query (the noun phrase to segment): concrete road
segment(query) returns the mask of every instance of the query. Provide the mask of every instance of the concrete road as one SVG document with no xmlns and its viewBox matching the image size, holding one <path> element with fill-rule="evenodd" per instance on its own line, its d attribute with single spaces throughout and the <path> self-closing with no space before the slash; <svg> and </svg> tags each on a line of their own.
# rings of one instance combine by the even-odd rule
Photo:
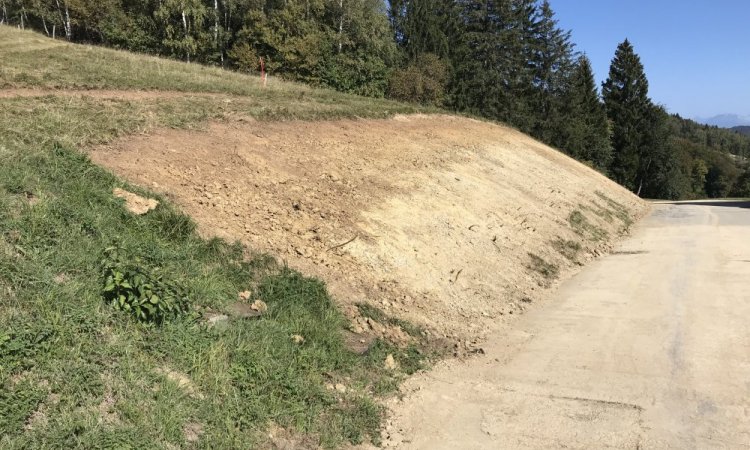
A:
<svg viewBox="0 0 750 450">
<path fill-rule="evenodd" d="M 447 365 L 408 385 L 414 390 L 396 409 L 390 432 L 393 437 L 386 445 L 424 449 L 547 449 L 551 448 L 616 449 L 750 449 L 750 202 L 656 204 L 653 212 L 613 254 L 598 261 L 562 286 L 552 303 L 526 315 L 515 329 L 493 339 L 485 348 L 487 356 L 465 363 Z"/>
</svg>

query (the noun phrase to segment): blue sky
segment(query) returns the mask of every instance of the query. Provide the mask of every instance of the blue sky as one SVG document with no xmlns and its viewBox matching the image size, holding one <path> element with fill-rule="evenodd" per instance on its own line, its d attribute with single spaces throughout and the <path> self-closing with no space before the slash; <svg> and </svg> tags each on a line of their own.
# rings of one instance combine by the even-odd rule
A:
<svg viewBox="0 0 750 450">
<path fill-rule="evenodd" d="M 627 37 L 634 45 L 644 64 L 650 84 L 650 93 L 655 102 L 665 105 L 669 111 L 691 118 L 712 116 L 727 113 L 750 116 L 750 0 L 549 0 L 561 26 L 571 30 L 578 50 L 586 53 L 592 61 L 599 83 L 605 79 L 617 44 Z"/>
</svg>

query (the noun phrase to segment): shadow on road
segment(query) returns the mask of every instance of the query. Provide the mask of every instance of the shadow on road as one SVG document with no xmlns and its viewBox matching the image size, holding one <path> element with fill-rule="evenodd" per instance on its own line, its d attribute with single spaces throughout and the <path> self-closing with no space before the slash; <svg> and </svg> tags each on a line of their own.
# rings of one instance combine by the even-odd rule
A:
<svg viewBox="0 0 750 450">
<path fill-rule="evenodd" d="M 750 208 L 750 200 L 712 200 L 708 201 L 686 201 L 670 202 L 666 202 L 663 204 L 684 205 L 718 207 L 741 208 Z"/>
</svg>

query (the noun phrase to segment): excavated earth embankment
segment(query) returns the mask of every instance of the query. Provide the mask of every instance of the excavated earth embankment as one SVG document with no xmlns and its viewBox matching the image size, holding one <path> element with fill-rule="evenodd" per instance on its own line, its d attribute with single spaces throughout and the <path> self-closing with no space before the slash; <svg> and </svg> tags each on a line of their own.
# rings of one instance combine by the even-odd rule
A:
<svg viewBox="0 0 750 450">
<path fill-rule="evenodd" d="M 204 130 L 162 130 L 141 136 L 132 136 L 91 151 L 93 160 L 131 181 L 166 195 L 195 219 L 202 234 L 240 240 L 254 249 L 276 255 L 297 270 L 325 279 L 334 297 L 355 322 L 355 332 L 364 332 L 376 325 L 357 317 L 355 304 L 368 302 L 391 314 L 424 326 L 433 336 L 464 340 L 480 338 L 545 296 L 546 289 L 575 272 L 580 265 L 610 248 L 613 240 L 648 209 L 645 203 L 597 172 L 510 128 L 466 118 L 437 115 L 398 117 L 386 120 L 344 120 L 321 122 L 263 122 L 251 120 L 211 124 Z"/>
</svg>

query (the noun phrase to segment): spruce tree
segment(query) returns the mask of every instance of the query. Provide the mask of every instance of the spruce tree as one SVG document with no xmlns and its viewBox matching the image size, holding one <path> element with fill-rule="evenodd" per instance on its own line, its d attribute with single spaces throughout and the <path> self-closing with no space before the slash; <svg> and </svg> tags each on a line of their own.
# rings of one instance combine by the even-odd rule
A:
<svg viewBox="0 0 750 450">
<path fill-rule="evenodd" d="M 453 41 L 459 32 L 459 16 L 455 0 L 392 0 L 390 3 L 389 16 L 396 40 L 411 63 L 426 54 L 433 54 L 442 59 L 449 58 L 452 48 Z"/>
<path fill-rule="evenodd" d="M 511 38 L 508 21 L 511 16 L 510 0 L 491 2 L 484 0 L 464 0 L 462 4 L 461 16 L 463 20 L 462 39 L 455 52 L 455 69 L 451 91 L 451 106 L 458 110 L 467 111 L 502 121 L 510 122 L 514 103 L 511 91 L 512 74 L 515 62 L 514 53 L 519 40 Z"/>
<path fill-rule="evenodd" d="M 627 39 L 618 46 L 610 68 L 609 77 L 604 83 L 602 93 L 608 116 L 612 123 L 613 160 L 610 169 L 610 175 L 619 183 L 637 193 L 639 185 L 639 174 L 644 173 L 641 169 L 641 154 L 645 152 L 646 139 L 649 115 L 653 106 L 648 96 L 648 82 L 640 59 Z"/>
<path fill-rule="evenodd" d="M 573 57 L 574 45 L 571 41 L 571 32 L 563 30 L 559 26 L 549 2 L 545 0 L 540 7 L 538 14 L 538 19 L 533 22 L 532 34 L 526 40 L 530 49 L 528 60 L 532 67 L 533 73 L 533 90 L 529 97 L 535 118 L 531 133 L 537 138 L 546 142 L 552 142 L 557 134 L 560 120 L 566 120 L 561 113 L 565 83 L 574 65 Z"/>
<path fill-rule="evenodd" d="M 662 106 L 651 105 L 646 112 L 646 122 L 644 128 L 644 139 L 641 149 L 639 171 L 637 178 L 635 191 L 637 195 L 647 198 L 670 199 L 674 200 L 679 199 L 688 188 L 690 180 L 680 169 L 674 147 L 670 144 L 669 115 Z"/>
<path fill-rule="evenodd" d="M 559 147 L 575 158 L 591 164 L 598 169 L 606 172 L 611 162 L 612 152 L 610 137 L 610 129 L 607 113 L 599 95 L 590 61 L 584 54 L 578 60 L 567 82 L 567 87 L 561 108 L 563 119 L 552 141 Z"/>
<path fill-rule="evenodd" d="M 533 80 L 534 76 L 533 67 L 529 62 L 534 47 L 533 40 L 538 22 L 536 0 L 465 0 L 460 2 L 463 33 L 454 56 L 454 74 L 451 92 L 452 106 L 459 110 L 469 111 L 513 125 L 524 131 L 530 131 L 535 121 L 535 114 L 531 100 L 534 92 Z"/>
</svg>

